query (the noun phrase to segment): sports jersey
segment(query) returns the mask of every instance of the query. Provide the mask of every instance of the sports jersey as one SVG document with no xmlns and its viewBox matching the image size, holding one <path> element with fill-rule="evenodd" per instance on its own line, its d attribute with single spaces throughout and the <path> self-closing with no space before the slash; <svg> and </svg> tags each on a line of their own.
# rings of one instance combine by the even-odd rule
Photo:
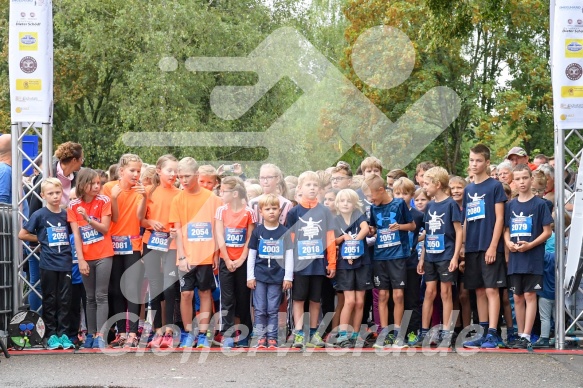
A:
<svg viewBox="0 0 583 388">
<path fill-rule="evenodd" d="M 400 230 L 390 231 L 388 226 L 395 223 L 402 224 L 407 224 L 413 221 L 411 214 L 405 202 L 399 198 L 394 198 L 387 204 L 377 206 L 373 205 L 371 208 L 370 225 L 377 227 L 374 254 L 374 260 L 387 260 L 407 258 L 411 255 L 409 240 L 408 231 Z"/>
<path fill-rule="evenodd" d="M 255 279 L 261 282 L 271 284 L 281 284 L 285 276 L 285 256 L 290 254 L 293 255 L 293 245 L 290 234 L 285 226 L 279 224 L 276 229 L 268 229 L 263 224 L 259 224 L 252 233 L 249 243 L 250 259 L 252 255 L 251 251 L 253 250 L 254 257 L 254 264 L 251 269 L 248 266 L 248 279 Z M 294 275 L 290 274 L 290 277 Z"/>
<path fill-rule="evenodd" d="M 256 224 L 256 219 L 255 214 L 250 207 L 245 207 L 235 214 L 230 205 L 226 204 L 217 208 L 215 219 L 223 221 L 224 230 L 223 230 L 227 253 L 232 261 L 240 258 L 243 252 L 247 239 L 247 234 L 251 225 Z"/>
<path fill-rule="evenodd" d="M 526 202 L 520 202 L 517 197 L 506 204 L 505 223 L 505 227 L 509 228 L 511 242 L 523 241 L 532 242 L 543 233 L 543 226 L 550 225 L 553 221 L 551 214 L 544 200 L 535 196 Z M 543 243 L 525 252 L 510 252 L 508 267 L 508 274 L 526 274 L 543 275 L 544 267 L 544 259 L 545 245 Z"/>
<path fill-rule="evenodd" d="M 157 221 L 164 225 L 164 231 L 155 233 L 150 229 L 146 229 L 143 235 L 142 242 L 150 249 L 162 251 L 167 251 L 170 249 L 176 249 L 176 244 L 175 240 L 169 238 L 169 231 L 171 227 L 169 222 L 170 208 L 173 198 L 181 191 L 173 186 L 168 188 L 159 186 L 150 195 L 151 185 L 146 188 L 148 195 L 145 219 Z"/>
<path fill-rule="evenodd" d="M 70 228 L 67 219 L 67 212 L 61 208 L 57 214 L 47 208 L 43 207 L 32 214 L 29 220 L 23 224 L 23 228 L 32 234 L 36 235 L 41 246 L 39 268 L 46 270 L 57 271 L 71 271 L 72 267 L 72 260 L 71 247 L 69 241 Z"/>
<path fill-rule="evenodd" d="M 472 183 L 465 187 L 463 197 L 464 221 L 466 224 L 466 229 L 465 252 L 474 252 L 487 251 L 492 241 L 493 233 L 496 220 L 495 209 L 495 204 L 507 202 L 507 198 L 501 182 L 488 177 L 486 180 L 478 184 Z M 503 239 L 501 235 L 497 248 L 497 252 L 504 252 Z"/>
<path fill-rule="evenodd" d="M 189 265 L 213 265 L 213 256 L 217 249 L 216 240 L 214 235 L 216 210 L 222 205 L 222 201 L 211 192 L 201 187 L 198 192 L 194 194 L 182 191 L 174 197 L 171 204 L 169 221 L 171 224 L 180 223 L 182 240 L 183 245 L 187 259 Z"/>
<path fill-rule="evenodd" d="M 364 194 L 361 188 L 360 188 L 356 190 L 357 195 L 358 193 L 359 198 L 363 205 L 363 207 L 364 213 L 367 218 L 367 220 L 370 219 L 370 211 L 372 204 L 367 198 Z"/>
<path fill-rule="evenodd" d="M 446 199 L 440 202 L 433 200 L 428 203 L 425 210 L 424 220 L 426 233 L 425 240 L 425 261 L 430 262 L 450 261 L 453 257 L 455 252 L 456 234 L 454 224 L 456 222 L 461 222 L 462 215 L 458 205 L 451 197 L 447 197 Z"/>
<path fill-rule="evenodd" d="M 110 233 L 114 249 L 114 254 L 119 255 L 125 255 L 130 254 L 134 251 L 142 251 L 142 239 L 140 235 L 140 221 L 137 216 L 137 209 L 142 198 L 142 195 L 137 193 L 133 188 L 126 190 L 122 190 L 117 199 L 118 209 L 119 213 L 117 221 L 111 223 Z M 103 187 L 103 194 L 112 199 L 111 193 L 114 186 L 121 183 L 119 181 L 113 181 L 106 183 Z"/>
<path fill-rule="evenodd" d="M 409 241 L 411 249 L 411 253 L 407 260 L 407 264 L 406 265 L 408 269 L 412 269 L 417 267 L 419 260 L 420 256 L 418 250 L 418 245 L 419 235 L 424 228 L 423 213 L 415 208 L 411 207 L 410 209 L 411 215 L 416 226 L 414 231 L 408 233 Z"/>
<path fill-rule="evenodd" d="M 279 218 L 279 224 L 285 224 L 289 210 L 291 210 L 293 206 L 291 201 L 284 197 L 280 195 L 278 195 L 280 206 L 280 210 L 281 210 Z M 260 213 L 259 204 L 259 200 L 265 196 L 265 194 L 261 195 L 261 196 L 254 198 L 249 201 L 248 206 L 252 209 L 255 214 L 257 224 L 263 224 L 263 219 Z"/>
<path fill-rule="evenodd" d="M 339 252 L 339 259 L 337 263 L 337 269 L 354 269 L 370 264 L 370 258 L 368 254 L 368 249 L 365 239 L 361 240 L 354 240 L 361 230 L 361 223 L 363 222 L 368 223 L 367 217 L 363 213 L 356 209 L 351 215 L 350 221 L 350 225 L 347 225 L 342 215 L 336 215 L 336 225 L 339 230 L 339 235 L 348 234 L 352 236 L 353 240 L 344 241 L 338 248 Z M 348 263 L 348 259 L 353 259 L 353 264 Z"/>
<path fill-rule="evenodd" d="M 88 261 L 95 260 L 107 257 L 112 257 L 114 253 L 113 250 L 111 236 L 111 226 L 109 232 L 104 235 L 88 224 L 77 210 L 80 207 L 84 208 L 86 215 L 101 224 L 103 216 L 111 216 L 111 203 L 109 197 L 102 195 L 96 195 L 91 202 L 87 203 L 79 198 L 70 202 L 67 212 L 67 218 L 68 222 L 76 222 L 79 228 L 79 232 L 83 243 L 82 248 L 84 259 Z"/>
<path fill-rule="evenodd" d="M 294 272 L 300 275 L 327 275 L 326 266 L 331 270 L 336 270 L 336 250 L 334 234 L 334 219 L 332 214 L 328 208 L 314 201 L 303 200 L 301 204 L 296 206 L 290 210 L 287 216 L 286 225 L 293 232 L 294 254 Z"/>
</svg>

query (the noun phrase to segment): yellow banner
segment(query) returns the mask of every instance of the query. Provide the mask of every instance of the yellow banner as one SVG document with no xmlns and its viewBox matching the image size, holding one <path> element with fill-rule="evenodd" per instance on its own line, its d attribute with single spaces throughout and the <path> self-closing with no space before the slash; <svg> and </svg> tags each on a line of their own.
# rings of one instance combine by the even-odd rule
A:
<svg viewBox="0 0 583 388">
<path fill-rule="evenodd" d="M 39 79 L 16 79 L 16 90 L 29 91 L 41 91 L 42 89 L 42 81 Z"/>
</svg>

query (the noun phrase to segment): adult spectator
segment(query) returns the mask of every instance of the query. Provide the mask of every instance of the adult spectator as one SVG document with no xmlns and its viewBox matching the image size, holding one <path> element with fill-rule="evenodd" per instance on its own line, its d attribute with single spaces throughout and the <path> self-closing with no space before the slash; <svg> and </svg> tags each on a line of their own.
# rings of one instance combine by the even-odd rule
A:
<svg viewBox="0 0 583 388">
<path fill-rule="evenodd" d="M 529 160 L 527 152 L 523 148 L 519 147 L 514 147 L 507 153 L 506 157 L 512 164 L 513 167 L 519 164 L 527 164 L 532 171 L 536 170 L 538 166 L 532 163 L 529 163 L 528 160 Z"/>
<path fill-rule="evenodd" d="M 533 165 L 534 163 L 537 167 L 541 165 L 542 164 L 546 164 L 549 162 L 549 158 L 546 155 L 542 154 L 537 154 L 533 160 Z"/>
<path fill-rule="evenodd" d="M 509 185 L 513 193 L 517 193 L 517 189 L 516 184 L 513 180 L 513 175 L 512 171 L 514 166 L 510 162 L 506 161 L 506 162 L 501 163 L 497 166 L 498 176 L 498 180 L 503 183 L 505 183 Z"/>
<path fill-rule="evenodd" d="M 0 203 L 11 204 L 12 200 L 12 170 L 11 165 L 12 161 L 11 146 L 11 135 L 2 135 L 0 138 Z"/>
<path fill-rule="evenodd" d="M 548 164 L 552 167 L 554 168 L 555 166 L 555 158 L 556 157 L 552 156 L 548 158 Z"/>
</svg>

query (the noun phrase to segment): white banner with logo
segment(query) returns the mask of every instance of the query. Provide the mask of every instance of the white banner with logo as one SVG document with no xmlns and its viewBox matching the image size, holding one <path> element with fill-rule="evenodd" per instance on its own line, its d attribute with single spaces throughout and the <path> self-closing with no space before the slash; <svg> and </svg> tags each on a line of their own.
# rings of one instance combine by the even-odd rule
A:
<svg viewBox="0 0 583 388">
<path fill-rule="evenodd" d="M 10 0 L 9 41 L 9 73 L 10 83 L 11 117 L 12 122 L 33 122 L 48 123 L 52 121 L 53 85 L 53 37 L 52 14 L 52 0 Z"/>
</svg>

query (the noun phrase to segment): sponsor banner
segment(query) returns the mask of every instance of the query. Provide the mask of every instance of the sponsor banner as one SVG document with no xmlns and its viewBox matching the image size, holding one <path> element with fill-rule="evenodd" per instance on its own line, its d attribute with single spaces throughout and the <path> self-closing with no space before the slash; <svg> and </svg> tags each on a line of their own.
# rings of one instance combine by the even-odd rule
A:
<svg viewBox="0 0 583 388">
<path fill-rule="evenodd" d="M 579 0 L 555 0 L 554 12 L 550 12 L 552 16 L 551 24 L 552 28 L 551 39 L 552 76 L 554 107 L 554 116 L 555 124 L 560 129 L 576 129 L 583 128 L 583 3 Z"/>
<path fill-rule="evenodd" d="M 52 121 L 53 85 L 53 37 L 52 14 L 52 0 L 10 0 L 9 41 L 9 73 L 10 83 L 11 117 L 12 122 L 34 122 L 47 123 Z"/>
</svg>

